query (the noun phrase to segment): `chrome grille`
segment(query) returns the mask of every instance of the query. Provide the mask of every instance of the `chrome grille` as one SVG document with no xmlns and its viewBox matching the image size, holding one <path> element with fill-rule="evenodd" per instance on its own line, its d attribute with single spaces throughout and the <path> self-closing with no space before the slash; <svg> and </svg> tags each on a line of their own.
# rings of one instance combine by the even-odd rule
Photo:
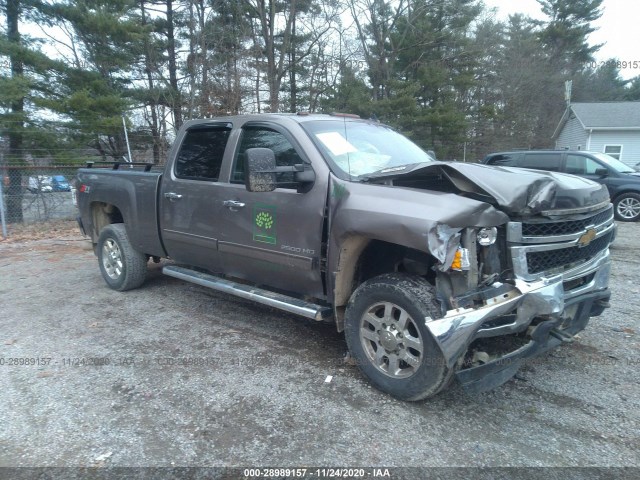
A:
<svg viewBox="0 0 640 480">
<path fill-rule="evenodd" d="M 543 276 L 562 274 L 566 280 L 589 274 L 595 267 L 605 261 L 609 245 L 615 239 L 615 226 L 613 218 L 613 207 L 608 205 L 596 212 L 574 215 L 567 211 L 563 219 L 556 217 L 540 217 L 523 222 L 509 222 L 507 226 L 507 241 L 510 248 L 513 270 L 516 277 L 532 282 Z"/>
<path fill-rule="evenodd" d="M 570 266 L 578 262 L 587 261 L 592 258 L 597 254 L 606 249 L 613 239 L 614 231 L 610 232 L 598 238 L 585 247 L 576 246 L 568 248 L 526 253 L 528 273 L 538 273 L 566 266 Z"/>
<path fill-rule="evenodd" d="M 568 235 L 578 233 L 584 231 L 587 227 L 600 225 L 613 219 L 613 206 L 610 205 L 608 209 L 582 219 L 576 220 L 571 220 L 528 222 L 522 224 L 522 235 L 529 237 L 538 237 Z"/>
</svg>

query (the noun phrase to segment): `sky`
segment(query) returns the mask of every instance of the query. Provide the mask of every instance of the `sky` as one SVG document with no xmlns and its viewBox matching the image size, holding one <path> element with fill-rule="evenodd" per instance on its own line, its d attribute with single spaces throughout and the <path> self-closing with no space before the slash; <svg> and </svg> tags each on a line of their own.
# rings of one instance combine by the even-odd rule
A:
<svg viewBox="0 0 640 480">
<path fill-rule="evenodd" d="M 620 68 L 620 77 L 627 79 L 640 75 L 640 26 L 637 21 L 640 16 L 640 3 L 636 0 L 604 0 L 602 4 L 603 16 L 593 24 L 599 29 L 590 35 L 589 44 L 604 44 L 595 56 L 598 62 L 603 62 L 614 57 L 631 64 L 626 68 Z M 506 19 L 510 14 L 521 13 L 537 19 L 545 19 L 537 0 L 483 0 L 487 7 L 497 7 L 497 18 Z M 633 68 L 633 61 L 637 61 L 636 68 Z"/>
</svg>

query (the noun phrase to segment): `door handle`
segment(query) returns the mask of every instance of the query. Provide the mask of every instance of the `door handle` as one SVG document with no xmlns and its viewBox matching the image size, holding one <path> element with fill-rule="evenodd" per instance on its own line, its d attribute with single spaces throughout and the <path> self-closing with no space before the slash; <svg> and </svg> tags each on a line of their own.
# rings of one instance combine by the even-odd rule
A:
<svg viewBox="0 0 640 480">
<path fill-rule="evenodd" d="M 174 200 L 181 199 L 183 195 L 172 192 L 168 192 L 164 194 L 165 198 L 167 198 L 171 200 Z"/>
<path fill-rule="evenodd" d="M 245 207 L 245 203 L 233 200 L 225 200 L 223 203 L 224 206 L 229 208 L 230 210 L 235 211 L 234 209 L 238 208 L 242 208 Z"/>
</svg>

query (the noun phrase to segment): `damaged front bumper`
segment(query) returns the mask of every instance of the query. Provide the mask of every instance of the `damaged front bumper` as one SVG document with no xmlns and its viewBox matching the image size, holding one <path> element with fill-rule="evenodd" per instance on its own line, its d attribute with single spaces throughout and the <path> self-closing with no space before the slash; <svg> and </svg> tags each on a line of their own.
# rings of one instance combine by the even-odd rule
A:
<svg viewBox="0 0 640 480">
<path fill-rule="evenodd" d="M 451 310 L 441 319 L 426 318 L 426 324 L 440 348 L 448 368 L 459 368 L 471 343 L 476 339 L 496 337 L 528 331 L 529 342 L 516 350 L 481 365 L 460 370 L 455 374 L 467 391 L 484 391 L 498 386 L 511 378 L 525 359 L 538 355 L 570 339 L 572 335 L 584 329 L 590 317 L 600 315 L 607 306 L 610 295 L 608 285 L 611 263 L 607 251 L 587 265 L 581 267 L 581 276 L 588 272 L 588 281 L 573 290 L 567 290 L 567 274 L 532 281 L 516 280 L 513 288 L 505 293 L 502 287 L 499 295 L 486 301 L 486 305 L 480 308 L 458 309 Z M 535 326 L 531 327 L 533 319 L 536 319 Z"/>
</svg>

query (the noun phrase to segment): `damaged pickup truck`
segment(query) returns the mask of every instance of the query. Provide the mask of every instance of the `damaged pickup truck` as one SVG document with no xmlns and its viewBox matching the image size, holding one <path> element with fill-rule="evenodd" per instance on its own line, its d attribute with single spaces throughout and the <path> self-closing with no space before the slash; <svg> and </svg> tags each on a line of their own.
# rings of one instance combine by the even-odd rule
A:
<svg viewBox="0 0 640 480">
<path fill-rule="evenodd" d="M 331 321 L 345 334 L 351 357 L 374 386 L 402 400 L 418 400 L 434 395 L 455 379 L 474 392 L 496 387 L 512 377 L 523 361 L 571 339 L 608 306 L 609 247 L 616 233 L 607 188 L 583 178 L 556 173 L 436 161 L 409 140 L 384 125 L 343 115 L 267 114 L 190 121 L 182 125 L 163 172 L 137 164 L 92 165 L 79 171 L 80 229 L 92 238 L 102 274 L 109 287 L 121 291 L 139 287 L 145 279 L 148 260 L 171 259 L 162 269 L 167 275 L 320 321 Z"/>
</svg>

